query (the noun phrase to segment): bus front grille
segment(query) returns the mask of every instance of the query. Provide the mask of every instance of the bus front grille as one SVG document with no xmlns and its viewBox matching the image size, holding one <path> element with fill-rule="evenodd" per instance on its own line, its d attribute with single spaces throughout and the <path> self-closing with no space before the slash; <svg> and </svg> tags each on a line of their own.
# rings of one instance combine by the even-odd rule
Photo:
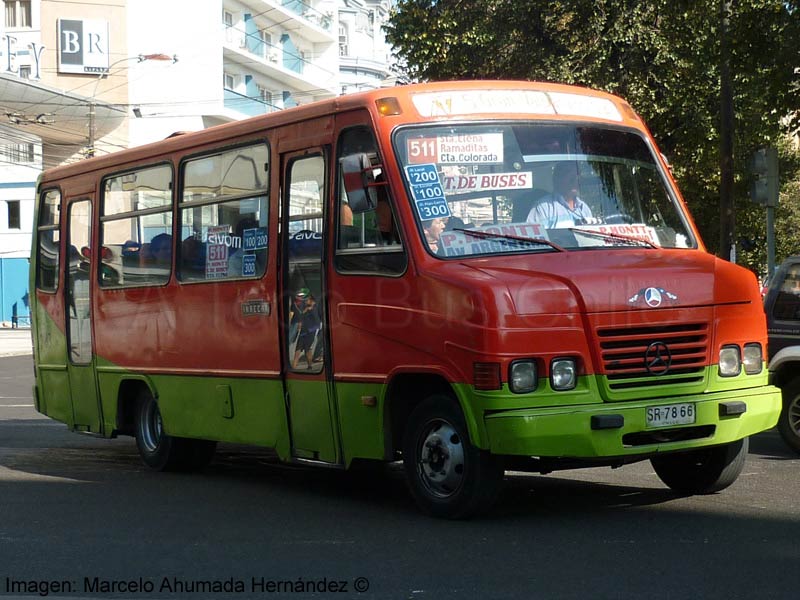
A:
<svg viewBox="0 0 800 600">
<path fill-rule="evenodd" d="M 598 328 L 597 335 L 600 356 L 610 390 L 617 390 L 668 385 L 697 383 L 703 380 L 705 367 L 708 363 L 709 330 L 706 322 L 612 328 Z"/>
</svg>

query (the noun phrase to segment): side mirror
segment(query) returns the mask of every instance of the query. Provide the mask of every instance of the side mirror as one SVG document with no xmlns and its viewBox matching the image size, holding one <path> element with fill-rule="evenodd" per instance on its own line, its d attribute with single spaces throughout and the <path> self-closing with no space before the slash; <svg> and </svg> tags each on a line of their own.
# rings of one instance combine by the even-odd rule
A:
<svg viewBox="0 0 800 600">
<path fill-rule="evenodd" d="M 385 182 L 376 182 L 375 172 L 379 167 L 373 167 L 367 154 L 363 153 L 346 156 L 340 159 L 340 168 L 349 206 L 353 213 L 362 213 L 377 208 L 377 195 L 375 187 L 379 185 L 385 185 Z"/>
</svg>

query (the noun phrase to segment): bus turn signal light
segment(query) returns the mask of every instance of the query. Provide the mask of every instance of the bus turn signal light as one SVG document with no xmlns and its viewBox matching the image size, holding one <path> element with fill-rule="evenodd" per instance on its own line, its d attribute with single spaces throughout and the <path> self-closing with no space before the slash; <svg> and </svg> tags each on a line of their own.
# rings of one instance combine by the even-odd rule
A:
<svg viewBox="0 0 800 600">
<path fill-rule="evenodd" d="M 502 388 L 500 363 L 488 362 L 477 362 L 473 364 L 473 378 L 475 390 L 496 390 Z"/>
<path fill-rule="evenodd" d="M 387 97 L 385 98 L 376 99 L 376 104 L 378 111 L 381 116 L 393 116 L 402 114 L 402 110 L 396 97 Z"/>
</svg>

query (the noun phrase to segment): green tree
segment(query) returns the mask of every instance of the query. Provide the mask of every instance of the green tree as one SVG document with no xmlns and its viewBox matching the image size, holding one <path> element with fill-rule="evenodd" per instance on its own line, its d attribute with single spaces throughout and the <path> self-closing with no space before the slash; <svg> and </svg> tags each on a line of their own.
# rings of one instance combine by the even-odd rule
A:
<svg viewBox="0 0 800 600">
<path fill-rule="evenodd" d="M 387 40 L 393 45 L 399 68 L 412 80 L 495 79 L 524 79 L 572 83 L 605 90 L 623 96 L 647 122 L 663 152 L 670 158 L 674 173 L 710 251 L 716 251 L 719 243 L 720 169 L 720 13 L 723 0 L 403 0 L 398 0 L 386 28 Z M 729 0 L 729 43 L 735 114 L 734 163 L 738 239 L 753 240 L 755 248 L 741 255 L 754 271 L 766 262 L 763 208 L 751 205 L 748 198 L 747 157 L 759 146 L 778 143 L 800 126 L 800 42 L 800 12 L 797 0 Z M 797 177 L 796 149 L 782 145 L 781 180 L 790 181 Z M 800 211 L 785 204 L 799 201 L 796 194 L 783 194 L 778 230 L 787 229 L 782 222 Z M 791 245 L 784 239 L 779 253 L 800 251 L 800 236 L 795 228 Z"/>
</svg>

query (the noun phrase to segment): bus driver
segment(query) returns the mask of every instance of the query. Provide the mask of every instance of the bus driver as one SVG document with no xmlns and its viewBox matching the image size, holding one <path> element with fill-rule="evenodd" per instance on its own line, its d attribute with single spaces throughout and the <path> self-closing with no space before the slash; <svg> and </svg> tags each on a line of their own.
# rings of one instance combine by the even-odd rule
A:
<svg viewBox="0 0 800 600">
<path fill-rule="evenodd" d="M 588 205 L 578 197 L 578 176 L 576 164 L 572 162 L 561 162 L 555 166 L 553 174 L 553 193 L 542 197 L 533 207 L 528 214 L 527 221 L 542 224 L 546 229 L 565 228 L 593 222 L 592 212 Z"/>
</svg>

